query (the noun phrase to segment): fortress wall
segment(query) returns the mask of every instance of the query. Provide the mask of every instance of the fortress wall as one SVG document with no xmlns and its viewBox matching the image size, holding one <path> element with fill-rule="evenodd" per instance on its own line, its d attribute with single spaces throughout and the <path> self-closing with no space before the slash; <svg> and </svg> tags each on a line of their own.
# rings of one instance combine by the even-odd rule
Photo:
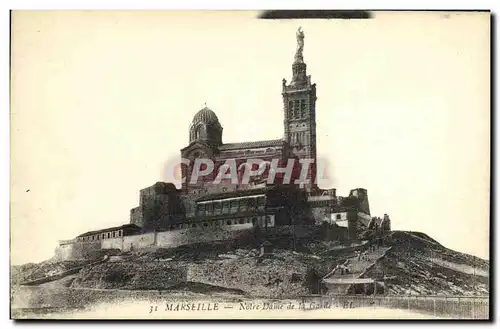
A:
<svg viewBox="0 0 500 329">
<path fill-rule="evenodd" d="M 59 246 L 55 249 L 55 253 L 54 258 L 55 260 L 60 261 L 68 260 L 72 259 L 73 247 L 73 243 L 69 244 L 67 244 Z"/>
<path fill-rule="evenodd" d="M 90 257 L 94 251 L 100 249 L 100 245 L 101 245 L 99 241 L 95 241 L 97 242 L 78 242 L 74 244 L 73 253 L 74 257 L 78 259 L 86 259 Z"/>
<path fill-rule="evenodd" d="M 356 223 L 354 224 L 356 227 L 357 232 L 360 233 L 367 230 L 368 227 L 371 220 L 371 217 L 362 212 L 358 212 L 357 215 L 356 219 Z"/>
<path fill-rule="evenodd" d="M 192 228 L 177 230 L 162 232 L 157 233 L 157 242 L 156 246 L 161 247 L 175 247 L 187 244 L 203 242 L 226 240 L 238 238 L 240 234 L 252 228 L 252 223 L 248 224 L 239 224 L 225 227 L 209 228 L 211 229 L 203 228 Z"/>
<path fill-rule="evenodd" d="M 157 247 L 177 247 L 182 245 L 207 241 L 213 241 L 217 240 L 222 239 L 227 235 L 227 231 L 222 229 L 216 230 L 209 230 L 201 228 L 188 228 L 190 229 L 185 229 L 162 232 L 157 233 Z"/>
<path fill-rule="evenodd" d="M 56 259 L 61 260 L 70 260 L 83 259 L 87 259 L 91 257 L 93 252 L 97 250 L 101 249 L 101 244 L 99 240 L 94 242 L 75 242 L 71 244 L 63 245 L 56 248 L 55 255 Z"/>
<path fill-rule="evenodd" d="M 118 249 L 122 250 L 123 248 L 123 239 L 121 238 L 113 238 L 111 239 L 107 239 L 101 240 L 101 249 Z"/>
<path fill-rule="evenodd" d="M 368 196 L 367 190 L 362 188 L 359 188 L 351 190 L 349 196 L 353 196 L 357 198 L 359 200 L 360 210 L 365 213 L 365 214 L 370 215 L 370 210 Z"/>
<path fill-rule="evenodd" d="M 204 227 L 200 227 L 136 235 L 126 236 L 119 238 L 104 239 L 99 241 L 85 242 L 77 242 L 56 247 L 55 256 L 57 260 L 67 260 L 87 258 L 94 251 L 102 249 L 118 249 L 125 251 L 136 250 L 149 247 L 155 247 L 172 248 L 188 244 L 204 242 L 244 239 L 253 227 L 252 223 L 246 223 L 227 226 L 213 227 L 208 228 Z M 267 229 L 275 229 L 273 226 Z"/>
<path fill-rule="evenodd" d="M 134 250 L 152 246 L 154 246 L 155 242 L 155 233 L 146 233 L 146 234 L 127 236 L 126 235 L 123 239 L 123 246 L 122 250 L 127 251 L 134 249 Z"/>
</svg>

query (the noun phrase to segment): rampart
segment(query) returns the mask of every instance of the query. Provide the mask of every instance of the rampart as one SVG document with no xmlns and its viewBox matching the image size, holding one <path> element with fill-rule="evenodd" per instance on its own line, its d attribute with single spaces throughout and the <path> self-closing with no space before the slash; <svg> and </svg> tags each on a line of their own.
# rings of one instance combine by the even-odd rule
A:
<svg viewBox="0 0 500 329">
<path fill-rule="evenodd" d="M 62 260 L 87 259 L 98 250 L 109 249 L 117 249 L 123 251 L 128 251 L 154 247 L 163 248 L 173 248 L 188 244 L 204 242 L 231 240 L 237 239 L 242 235 L 249 233 L 252 229 L 252 223 L 246 223 L 244 224 L 237 224 L 225 227 L 221 227 L 208 229 L 200 227 L 174 230 L 133 235 L 88 242 L 75 242 L 61 245 L 55 249 L 55 259 Z"/>
</svg>

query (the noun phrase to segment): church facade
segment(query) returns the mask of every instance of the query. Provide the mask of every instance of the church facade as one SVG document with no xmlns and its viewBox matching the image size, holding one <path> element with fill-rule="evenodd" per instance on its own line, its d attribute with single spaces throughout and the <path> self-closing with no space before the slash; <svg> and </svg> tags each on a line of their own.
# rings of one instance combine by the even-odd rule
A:
<svg viewBox="0 0 500 329">
<path fill-rule="evenodd" d="M 183 161 L 182 170 L 183 182 L 180 190 L 175 189 L 174 185 L 160 182 L 151 187 L 141 190 L 140 205 L 131 210 L 131 223 L 149 230 L 175 229 L 201 226 L 228 225 L 235 223 L 252 223 L 263 226 L 288 225 L 297 222 L 313 222 L 313 216 L 308 216 L 310 206 L 307 201 L 308 195 L 321 193 L 316 181 L 316 86 L 307 73 L 307 66 L 303 59 L 303 33 L 300 29 L 297 33 L 297 50 L 292 67 L 292 78 L 290 82 L 282 80 L 283 119 L 284 133 L 281 139 L 232 143 L 223 143 L 223 127 L 214 111 L 205 107 L 195 114 L 189 128 L 189 144 L 180 150 Z"/>
</svg>

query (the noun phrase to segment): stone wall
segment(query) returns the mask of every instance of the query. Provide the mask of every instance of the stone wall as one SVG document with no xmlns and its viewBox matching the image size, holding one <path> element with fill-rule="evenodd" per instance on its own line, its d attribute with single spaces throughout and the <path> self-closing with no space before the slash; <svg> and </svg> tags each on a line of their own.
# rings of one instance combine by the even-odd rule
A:
<svg viewBox="0 0 500 329">
<path fill-rule="evenodd" d="M 101 249 L 101 241 L 96 241 L 94 242 L 75 242 L 71 244 L 62 245 L 56 248 L 55 253 L 55 259 L 59 261 L 66 260 L 87 259 L 92 257 L 92 253 L 97 250 Z"/>
<path fill-rule="evenodd" d="M 368 215 L 370 215 L 370 210 L 368 196 L 367 190 L 362 188 L 359 188 L 351 190 L 349 196 L 353 196 L 356 197 L 359 201 L 359 210 Z"/>
<path fill-rule="evenodd" d="M 372 218 L 368 215 L 367 214 L 362 212 L 358 212 L 356 215 L 356 221 L 355 225 L 357 233 L 357 237 L 361 238 L 364 232 L 366 232 L 368 228 L 370 222 Z"/>
<path fill-rule="evenodd" d="M 135 235 L 129 236 L 125 236 L 123 239 L 123 246 L 122 250 L 125 251 L 133 250 L 154 246 L 155 244 L 155 237 L 156 233 L 147 233 L 145 234 Z"/>
<path fill-rule="evenodd" d="M 141 207 L 137 207 L 130 210 L 130 223 L 133 224 L 138 225 L 136 226 L 143 227 L 144 225 L 144 221 Z"/>
<path fill-rule="evenodd" d="M 248 238 L 248 234 L 252 234 L 254 227 L 252 223 L 246 223 L 242 224 L 235 224 L 228 226 L 212 227 L 209 229 L 201 227 L 182 229 L 160 232 L 155 232 L 108 239 L 92 242 L 78 242 L 61 246 L 56 249 L 56 256 L 57 260 L 83 259 L 88 257 L 94 251 L 104 249 L 118 249 L 124 251 L 136 250 L 146 248 L 156 247 L 161 248 L 172 248 L 184 245 L 204 242 L 233 240 L 237 241 Z M 304 236 L 308 236 L 310 229 L 297 226 L 280 226 L 278 227 L 261 227 L 262 232 L 270 238 L 292 234 L 292 233 L 298 237 Z"/>
<path fill-rule="evenodd" d="M 191 228 L 187 229 L 184 229 L 157 233 L 157 242 L 156 246 L 161 247 L 168 247 L 172 248 L 187 244 L 191 244 L 201 242 L 211 241 L 226 240 L 231 238 L 231 231 L 222 228 L 218 229 L 213 229 L 209 230 L 201 228 Z"/>
<path fill-rule="evenodd" d="M 123 248 L 123 237 L 121 238 L 114 238 L 101 240 L 101 248 L 104 249 L 118 249 L 122 250 Z"/>
<path fill-rule="evenodd" d="M 199 227 L 144 234 L 122 237 L 124 238 L 108 239 L 102 240 L 101 245 L 94 247 L 104 249 L 119 249 L 125 251 L 134 250 L 151 247 L 156 247 L 171 248 L 194 243 L 235 239 L 243 232 L 251 230 L 253 226 L 250 222 L 243 224 L 239 224 L 223 227 L 213 227 L 209 229 Z"/>
</svg>

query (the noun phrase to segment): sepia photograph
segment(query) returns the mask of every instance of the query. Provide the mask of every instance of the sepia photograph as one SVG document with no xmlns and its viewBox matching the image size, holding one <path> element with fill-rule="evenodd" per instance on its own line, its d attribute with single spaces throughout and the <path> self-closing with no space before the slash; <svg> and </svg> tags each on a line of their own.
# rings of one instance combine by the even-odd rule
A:
<svg viewBox="0 0 500 329">
<path fill-rule="evenodd" d="M 10 28 L 10 319 L 110 319 L 383 320 L 491 320 L 490 217 L 491 13 L 487 11 L 390 11 L 274 10 L 268 11 L 12 10 Z"/>
</svg>

